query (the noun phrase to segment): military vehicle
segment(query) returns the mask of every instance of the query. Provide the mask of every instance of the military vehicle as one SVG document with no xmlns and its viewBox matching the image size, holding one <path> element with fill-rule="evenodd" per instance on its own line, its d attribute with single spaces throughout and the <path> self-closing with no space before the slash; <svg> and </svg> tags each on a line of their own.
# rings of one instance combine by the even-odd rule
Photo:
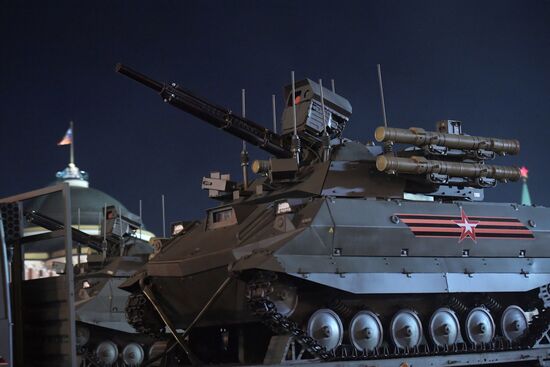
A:
<svg viewBox="0 0 550 367">
<path fill-rule="evenodd" d="M 159 253 L 121 287 L 134 293 L 126 309 L 129 322 L 145 333 L 169 326 L 177 343 L 183 347 L 190 363 L 277 363 L 307 359 L 327 363 L 358 360 L 371 366 L 454 365 L 516 362 L 548 365 L 550 285 L 550 210 L 545 207 L 483 202 L 484 189 L 521 178 L 517 167 L 487 164 L 494 158 L 520 152 L 518 140 L 465 135 L 460 120 L 438 121 L 435 131 L 380 126 L 375 130 L 375 138 L 380 144 L 359 142 L 342 137 L 353 110 L 348 100 L 310 79 L 302 80 L 285 87 L 281 134 L 212 103 L 178 85 L 159 82 L 118 63 L 116 70 L 159 93 L 163 101 L 268 152 L 273 157 L 251 163 L 256 178 L 239 183 L 216 171 L 203 179 L 202 188 L 221 204 L 208 210 L 202 220 L 178 225 L 174 236 L 163 242 Z M 158 312 L 156 321 L 149 315 Z"/>
<path fill-rule="evenodd" d="M 115 364 L 131 366 L 139 366 L 144 360 L 147 351 L 156 341 L 148 335 L 142 335 L 126 322 L 124 310 L 129 294 L 117 287 L 148 261 L 153 249 L 149 243 L 139 238 L 138 233 L 142 225 L 140 218 L 130 213 L 123 215 L 113 206 L 107 206 L 104 210 L 104 218 L 101 228 L 103 235 L 101 252 L 87 255 L 87 262 L 75 266 L 75 312 L 77 320 L 77 346 L 84 360 L 107 366 Z"/>
<path fill-rule="evenodd" d="M 127 323 L 124 311 L 129 293 L 117 287 L 145 263 L 154 250 L 149 243 L 136 237 L 141 226 L 141 219 L 131 213 L 123 215 L 113 205 L 105 206 L 100 231 L 101 235 L 90 235 L 77 229 L 73 229 L 73 236 L 80 246 L 88 248 L 85 262 L 79 262 L 74 266 L 75 288 L 75 305 L 77 353 L 83 367 L 90 365 L 110 366 L 115 365 L 139 366 L 144 360 L 147 350 L 154 346 L 156 339 L 148 335 L 141 335 Z M 29 211 L 24 214 L 26 222 L 54 231 L 63 229 L 62 223 L 37 211 Z"/>
</svg>

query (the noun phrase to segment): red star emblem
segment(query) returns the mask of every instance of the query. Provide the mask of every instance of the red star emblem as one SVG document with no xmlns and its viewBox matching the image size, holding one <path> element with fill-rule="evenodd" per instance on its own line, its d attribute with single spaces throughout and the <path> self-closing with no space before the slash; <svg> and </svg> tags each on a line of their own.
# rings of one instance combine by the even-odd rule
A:
<svg viewBox="0 0 550 367">
<path fill-rule="evenodd" d="M 523 165 L 520 169 L 520 174 L 522 178 L 526 179 L 528 178 L 528 174 L 529 170 L 524 166 Z"/>
<path fill-rule="evenodd" d="M 475 243 L 476 241 L 475 227 L 480 223 L 477 221 L 470 221 L 465 213 L 463 209 L 461 209 L 461 220 L 454 220 L 453 222 L 459 226 L 462 230 L 461 235 L 460 233 L 459 243 L 463 241 L 466 237 L 470 237 Z"/>
</svg>

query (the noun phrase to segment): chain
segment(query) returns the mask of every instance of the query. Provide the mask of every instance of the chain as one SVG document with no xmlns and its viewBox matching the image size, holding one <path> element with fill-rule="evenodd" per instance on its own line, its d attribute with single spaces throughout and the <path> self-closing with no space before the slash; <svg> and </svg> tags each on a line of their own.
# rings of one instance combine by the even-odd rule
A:
<svg viewBox="0 0 550 367">
<path fill-rule="evenodd" d="M 247 298 L 249 307 L 255 315 L 260 316 L 263 323 L 271 329 L 275 334 L 289 334 L 307 351 L 315 357 L 324 360 L 330 359 L 330 355 L 326 350 L 326 348 L 317 343 L 314 339 L 310 337 L 299 327 L 297 323 L 277 311 L 276 305 L 267 298 L 273 289 L 269 280 L 262 280 L 249 283 L 248 288 L 248 294 Z"/>
</svg>

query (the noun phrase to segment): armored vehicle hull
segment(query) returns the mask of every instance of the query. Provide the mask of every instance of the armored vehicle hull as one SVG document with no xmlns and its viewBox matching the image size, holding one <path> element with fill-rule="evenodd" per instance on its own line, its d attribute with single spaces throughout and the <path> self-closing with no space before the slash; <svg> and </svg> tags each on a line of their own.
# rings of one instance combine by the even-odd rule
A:
<svg viewBox="0 0 550 367">
<path fill-rule="evenodd" d="M 286 89 L 287 106 L 283 115 L 283 135 L 277 135 L 200 98 L 174 84 L 164 85 L 120 65 L 117 70 L 158 91 L 165 101 L 267 150 L 276 157 L 251 165 L 258 177 L 242 186 L 217 172 L 203 179 L 203 188 L 223 204 L 207 211 L 205 220 L 189 223 L 163 244 L 161 250 L 142 270 L 121 286 L 137 295 L 143 292 L 164 322 L 152 323 L 141 320 L 143 309 L 127 307 L 128 318 L 145 330 L 184 329 L 184 335 L 173 334 L 192 362 L 210 363 L 229 362 L 252 363 L 273 360 L 273 350 L 281 349 L 277 360 L 315 358 L 321 361 L 360 359 L 379 360 L 392 357 L 423 357 L 432 355 L 489 352 L 542 348 L 550 322 L 546 309 L 550 304 L 550 250 L 546 244 L 549 240 L 550 212 L 548 208 L 483 202 L 483 188 L 520 178 L 518 168 L 483 164 L 499 154 L 519 152 L 519 141 L 476 137 L 463 138 L 460 122 L 448 120 L 438 124 L 439 133 L 428 133 L 418 128 L 376 135 L 384 145 L 363 144 L 340 137 L 352 107 L 341 97 L 308 80 Z M 395 154 L 389 136 L 397 142 L 416 145 Z M 297 109 L 303 121 L 291 124 L 292 109 Z M 286 335 L 289 341 L 280 348 L 280 335 Z M 257 130 L 262 136 L 246 137 Z"/>
<path fill-rule="evenodd" d="M 146 263 L 147 255 L 141 256 L 121 256 L 109 259 L 108 264 L 90 264 L 86 263 L 76 268 L 75 285 L 75 308 L 78 357 L 82 359 L 82 367 L 92 362 L 101 365 L 141 365 L 146 358 L 146 352 L 161 338 L 137 332 L 128 322 L 126 318 L 125 309 L 130 293 L 117 287 Z"/>
<path fill-rule="evenodd" d="M 357 347 L 370 345 L 359 337 L 349 337 L 351 322 L 365 311 L 371 312 L 379 329 L 371 332 L 381 337 L 368 351 L 444 347 L 448 342 L 435 343 L 437 332 L 428 328 L 433 317 L 451 318 L 452 345 L 459 343 L 478 345 L 501 341 L 519 346 L 532 318 L 544 308 L 538 294 L 547 294 L 547 286 L 550 282 L 550 261 L 547 245 L 550 213 L 547 208 L 495 203 L 451 202 L 431 202 L 395 199 L 326 196 L 321 194 L 334 188 L 323 185 L 316 194 L 304 191 L 273 193 L 253 197 L 213 209 L 235 213 L 235 220 L 228 218 L 226 224 L 206 219 L 182 235 L 172 238 L 155 258 L 146 265 L 144 276 L 153 284 L 160 304 L 177 328 L 186 328 L 227 276 L 237 278 L 197 326 L 217 330 L 207 338 L 221 341 L 220 327 L 229 328 L 260 321 L 252 303 L 255 287 L 264 287 L 264 295 L 278 306 L 277 310 L 305 329 L 316 311 L 324 312 L 329 321 L 336 320 L 331 333 L 339 335 L 336 343 L 329 338 L 319 338 L 320 344 L 335 353 L 341 343 L 351 345 L 354 354 L 365 352 Z M 325 173 L 320 182 L 330 182 L 329 176 L 343 173 L 341 166 L 354 167 L 369 163 L 336 161 L 330 165 L 323 164 Z M 399 332 L 390 328 L 395 315 L 401 316 L 417 340 L 400 340 Z M 487 321 L 485 335 L 465 324 L 471 312 Z M 511 337 L 506 324 L 520 323 L 518 332 Z M 302 178 L 302 185 L 307 186 L 311 176 Z M 323 167 L 315 167 L 315 180 L 319 180 L 318 173 Z M 288 208 L 277 215 L 280 207 Z M 335 318 L 327 309 L 336 312 Z"/>
</svg>

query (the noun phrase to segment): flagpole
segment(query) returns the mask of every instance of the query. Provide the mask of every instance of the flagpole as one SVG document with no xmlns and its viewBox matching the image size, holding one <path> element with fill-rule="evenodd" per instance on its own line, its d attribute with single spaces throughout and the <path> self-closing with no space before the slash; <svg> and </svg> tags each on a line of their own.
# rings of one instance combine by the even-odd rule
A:
<svg viewBox="0 0 550 367">
<path fill-rule="evenodd" d="M 70 144 L 70 164 L 73 165 L 74 165 L 74 145 L 75 139 L 73 121 L 70 121 L 70 127 L 72 134 L 72 140 Z"/>
</svg>

